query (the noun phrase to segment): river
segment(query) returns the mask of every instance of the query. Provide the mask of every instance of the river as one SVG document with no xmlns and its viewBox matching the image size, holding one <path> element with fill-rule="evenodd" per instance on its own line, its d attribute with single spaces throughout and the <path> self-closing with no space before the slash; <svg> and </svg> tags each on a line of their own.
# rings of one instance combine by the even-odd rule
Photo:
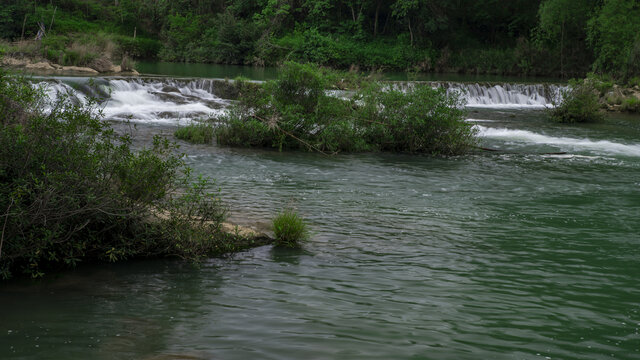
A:
<svg viewBox="0 0 640 360">
<path fill-rule="evenodd" d="M 38 281 L 16 280 L 0 285 L 0 359 L 304 359 L 640 359 L 640 118 L 613 114 L 602 123 L 570 126 L 548 123 L 544 108 L 561 85 L 446 83 L 447 88 L 467 90 L 468 120 L 476 125 L 482 146 L 500 150 L 449 158 L 386 154 L 357 154 L 329 157 L 311 153 L 225 148 L 179 142 L 195 171 L 216 178 L 236 222 L 264 227 L 277 210 L 292 205 L 309 220 L 314 236 L 300 251 L 265 246 L 224 258 L 213 258 L 198 267 L 172 260 L 155 260 L 103 265 L 85 265 Z M 154 134 L 168 134 L 192 118 L 221 112 L 230 102 L 217 96 L 211 80 L 170 78 L 96 79 L 109 99 L 103 113 L 120 130 L 129 118 L 142 144 Z M 42 79 L 51 84 L 51 93 L 68 92 L 81 102 L 87 94 L 83 78 Z"/>
</svg>

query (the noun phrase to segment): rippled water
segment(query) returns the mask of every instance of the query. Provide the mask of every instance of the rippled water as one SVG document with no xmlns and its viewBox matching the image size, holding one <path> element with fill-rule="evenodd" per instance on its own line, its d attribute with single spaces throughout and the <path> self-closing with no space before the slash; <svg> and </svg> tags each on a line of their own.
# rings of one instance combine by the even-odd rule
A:
<svg viewBox="0 0 640 360">
<path fill-rule="evenodd" d="M 112 265 L 86 266 L 36 282 L 14 281 L 0 286 L 0 358 L 33 359 L 93 358 L 98 359 L 508 359 L 640 359 L 640 119 L 615 116 L 600 124 L 577 126 L 549 124 L 540 110 L 470 109 L 469 121 L 477 125 L 483 146 L 500 151 L 450 158 L 381 154 L 341 155 L 334 157 L 303 153 L 285 153 L 181 144 L 195 170 L 217 178 L 233 211 L 233 221 L 265 227 L 270 217 L 284 206 L 294 206 L 308 219 L 315 235 L 301 251 L 263 247 L 222 259 L 212 259 L 199 268 L 172 261 L 147 261 Z M 156 133 L 172 133 L 174 125 L 156 122 L 137 126 L 142 139 Z"/>
</svg>

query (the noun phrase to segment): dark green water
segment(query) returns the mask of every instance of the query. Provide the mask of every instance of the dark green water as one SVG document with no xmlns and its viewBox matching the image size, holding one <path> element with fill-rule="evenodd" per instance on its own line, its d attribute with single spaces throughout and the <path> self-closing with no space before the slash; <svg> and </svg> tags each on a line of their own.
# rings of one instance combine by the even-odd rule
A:
<svg viewBox="0 0 640 360">
<path fill-rule="evenodd" d="M 169 63 L 163 62 L 136 62 L 136 68 L 141 74 L 189 77 L 220 78 L 226 78 L 233 79 L 239 76 L 245 77 L 256 80 L 268 80 L 277 78 L 277 68 L 273 67 L 255 67 L 231 65 L 206 64 Z M 492 75 L 452 74 L 423 73 L 419 74 L 409 74 L 405 72 L 386 72 L 382 75 L 385 80 L 402 81 L 442 81 L 465 82 L 506 82 L 529 83 L 555 83 L 564 82 L 564 80 L 553 78 L 527 77 Z"/>
<path fill-rule="evenodd" d="M 233 211 L 233 219 L 240 223 L 265 225 L 276 210 L 292 205 L 308 218 L 315 234 L 300 252 L 263 247 L 222 259 L 211 259 L 198 268 L 174 261 L 148 261 L 85 267 L 55 275 L 38 282 L 14 281 L 0 285 L 0 359 L 539 359 L 640 359 L 640 118 L 613 117 L 600 124 L 577 126 L 550 125 L 539 110 L 479 109 L 468 114 L 479 127 L 482 145 L 502 151 L 451 158 L 366 154 L 326 157 L 314 154 L 234 149 L 181 144 L 195 170 L 217 178 Z M 141 142 L 155 133 L 172 133 L 174 126 L 137 124 Z"/>
</svg>

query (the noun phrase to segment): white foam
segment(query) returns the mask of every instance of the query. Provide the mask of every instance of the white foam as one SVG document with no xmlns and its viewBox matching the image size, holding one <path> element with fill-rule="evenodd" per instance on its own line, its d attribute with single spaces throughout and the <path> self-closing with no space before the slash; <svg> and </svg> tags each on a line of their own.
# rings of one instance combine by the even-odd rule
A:
<svg viewBox="0 0 640 360">
<path fill-rule="evenodd" d="M 559 147 L 563 150 L 572 151 L 586 151 L 601 154 L 610 154 L 640 157 L 640 144 L 626 144 L 604 140 L 593 140 L 586 138 L 556 137 L 525 130 L 515 130 L 503 128 L 492 128 L 479 125 L 474 125 L 478 130 L 478 136 L 495 139 L 507 140 L 525 143 L 542 144 Z"/>
<path fill-rule="evenodd" d="M 217 116 L 226 112 L 216 106 L 211 107 L 214 102 L 221 103 L 225 102 L 203 87 L 211 85 L 195 81 L 183 83 L 168 81 L 145 81 L 112 79 L 105 88 L 110 95 L 102 105 L 101 110 L 107 120 L 128 120 L 133 122 L 150 123 L 186 123 L 198 118 Z M 87 103 L 87 96 L 64 83 L 45 83 L 38 84 L 45 87 L 45 91 L 49 98 L 54 101 L 64 95 L 83 103 Z M 162 92 L 163 88 L 168 85 L 174 87 L 174 91 Z"/>
</svg>

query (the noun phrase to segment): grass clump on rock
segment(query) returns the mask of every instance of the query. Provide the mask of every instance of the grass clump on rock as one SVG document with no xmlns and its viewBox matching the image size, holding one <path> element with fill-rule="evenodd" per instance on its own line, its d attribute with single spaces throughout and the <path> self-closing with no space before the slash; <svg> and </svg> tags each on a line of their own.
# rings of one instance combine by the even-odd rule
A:
<svg viewBox="0 0 640 360">
<path fill-rule="evenodd" d="M 40 278 L 46 271 L 90 261 L 114 261 L 136 257 L 173 256 L 196 261 L 206 256 L 235 250 L 240 245 L 220 230 L 227 211 L 211 181 L 206 179 L 194 179 L 175 145 L 163 138 L 156 137 L 151 146 L 134 152 L 130 135 L 117 135 L 112 128 L 97 115 L 92 105 L 78 106 L 64 98 L 52 103 L 26 80 L 0 73 L 0 279 L 19 274 Z"/>
<path fill-rule="evenodd" d="M 382 151 L 450 155 L 463 154 L 475 145 L 475 131 L 471 124 L 464 122 L 463 100 L 455 93 L 448 94 L 444 89 L 433 89 L 426 85 L 417 85 L 405 91 L 400 90 L 379 82 L 362 82 L 360 91 L 330 94 L 325 89 L 331 85 L 331 77 L 317 67 L 309 64 L 287 63 L 281 70 L 277 80 L 266 82 L 260 87 L 242 93 L 237 104 L 231 108 L 228 114 L 220 119 L 221 125 L 214 130 L 218 143 L 222 145 L 254 147 L 273 147 L 282 150 L 299 150 L 316 151 L 324 153 Z"/>
<path fill-rule="evenodd" d="M 582 82 L 572 81 L 567 90 L 562 91 L 560 100 L 554 101 L 554 106 L 549 111 L 550 116 L 553 121 L 563 123 L 579 123 L 596 122 L 602 120 L 604 117 L 598 95 L 599 90 L 595 88 L 591 83 L 586 81 Z"/>
<path fill-rule="evenodd" d="M 273 220 L 272 225 L 274 233 L 276 246 L 291 247 L 293 248 L 300 247 L 302 242 L 308 240 L 309 236 L 309 231 L 304 219 L 293 210 L 287 209 L 278 214 Z"/>
<path fill-rule="evenodd" d="M 174 132 L 174 136 L 179 139 L 187 141 L 191 143 L 198 144 L 204 144 L 211 143 L 213 139 L 214 135 L 214 129 L 212 125 L 203 123 L 193 123 L 179 128 Z"/>
</svg>

